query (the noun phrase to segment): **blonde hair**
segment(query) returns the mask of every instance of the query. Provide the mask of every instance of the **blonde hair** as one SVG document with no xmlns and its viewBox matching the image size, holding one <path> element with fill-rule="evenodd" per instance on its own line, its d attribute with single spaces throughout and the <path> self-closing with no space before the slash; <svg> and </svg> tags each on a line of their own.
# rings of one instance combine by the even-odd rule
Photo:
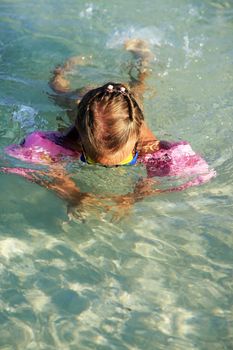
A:
<svg viewBox="0 0 233 350">
<path fill-rule="evenodd" d="M 139 138 L 140 128 L 144 119 L 143 113 L 133 94 L 129 91 L 125 85 L 110 82 L 100 87 L 92 90 L 91 90 L 84 95 L 78 107 L 78 112 L 76 122 L 76 126 L 83 146 L 85 150 L 92 159 L 96 161 L 108 151 L 110 151 L 114 153 L 120 150 L 132 137 Z"/>
</svg>

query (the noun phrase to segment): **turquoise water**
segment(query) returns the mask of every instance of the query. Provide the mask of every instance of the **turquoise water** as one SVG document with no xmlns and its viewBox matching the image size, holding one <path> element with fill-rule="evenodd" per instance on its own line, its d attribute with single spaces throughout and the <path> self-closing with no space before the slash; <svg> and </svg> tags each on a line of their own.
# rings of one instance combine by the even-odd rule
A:
<svg viewBox="0 0 233 350">
<path fill-rule="evenodd" d="M 233 1 L 208 0 L 128 1 L 50 1 L 0 0 L 0 166 L 7 164 L 18 166 L 21 162 L 6 157 L 3 152 L 4 146 L 21 140 L 24 135 L 35 129 L 52 130 L 69 123 L 64 110 L 53 103 L 48 95 L 50 91 L 47 83 L 52 69 L 67 58 L 76 55 L 93 55 L 93 63 L 74 72 L 71 77 L 74 88 L 93 83 L 99 84 L 109 80 L 125 81 L 130 55 L 123 50 L 123 43 L 126 38 L 138 37 L 149 41 L 156 59 L 150 64 L 152 70 L 145 99 L 145 113 L 150 126 L 158 137 L 164 139 L 185 139 L 216 169 L 218 176 L 206 185 L 191 188 L 183 192 L 148 198 L 136 204 L 129 214 L 114 222 L 110 214 L 100 213 L 87 218 L 85 222 L 68 220 L 66 203 L 47 190 L 16 176 L 0 174 L 0 282 L 0 349 L 87 350 L 91 349 L 170 350 L 229 350 L 233 348 L 233 278 L 232 193 L 233 167 L 232 163 L 233 65 Z M 70 164 L 84 190 L 91 189 L 97 182 L 102 191 L 126 191 L 144 171 L 140 169 L 127 171 L 116 169 L 110 174 L 103 170 L 98 172 Z"/>
</svg>

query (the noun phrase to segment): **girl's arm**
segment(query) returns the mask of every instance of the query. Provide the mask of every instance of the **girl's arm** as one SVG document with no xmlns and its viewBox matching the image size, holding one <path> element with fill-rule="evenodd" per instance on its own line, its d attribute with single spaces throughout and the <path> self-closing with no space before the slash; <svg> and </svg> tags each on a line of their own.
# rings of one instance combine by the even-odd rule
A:
<svg viewBox="0 0 233 350">
<path fill-rule="evenodd" d="M 47 171 L 42 171 L 33 169 L 25 168 L 20 168 L 0 167 L 0 173 L 13 174 L 21 176 L 25 178 L 29 181 L 38 185 L 46 188 L 53 191 L 58 197 L 64 200 L 67 204 L 67 213 L 70 218 L 76 218 L 82 220 L 89 215 L 92 215 L 93 212 L 101 213 L 103 210 L 108 211 L 111 206 L 104 204 L 105 199 L 112 201 L 107 196 L 97 195 L 90 193 L 85 192 L 81 192 L 79 188 L 76 184 L 74 180 L 67 174 L 62 166 L 53 166 Z"/>
<path fill-rule="evenodd" d="M 76 56 L 78 57 L 73 57 L 67 60 L 64 64 L 59 66 L 55 68 L 49 81 L 49 87 L 53 90 L 55 94 L 49 94 L 49 96 L 55 103 L 63 108 L 67 108 L 67 114 L 71 121 L 74 122 L 77 112 L 77 106 L 83 96 L 89 89 L 88 87 L 83 88 L 79 88 L 75 90 L 71 90 L 70 82 L 68 78 L 68 74 L 72 71 L 75 66 L 83 66 L 89 64 L 91 60 L 91 57 L 86 57 Z"/>
<path fill-rule="evenodd" d="M 134 60 L 131 65 L 129 72 L 130 81 L 129 83 L 131 90 L 138 100 L 142 103 L 143 101 L 143 96 L 145 92 L 146 88 L 145 80 L 149 77 L 149 71 L 148 67 L 149 63 L 153 57 L 148 45 L 146 42 L 140 39 L 130 39 L 125 42 L 125 49 L 131 52 L 133 56 Z"/>
<path fill-rule="evenodd" d="M 138 151 L 140 155 L 143 155 L 148 153 L 152 153 L 160 149 L 160 142 L 149 128 L 146 123 L 147 122 L 143 121 L 140 131 L 140 134 L 138 144 Z"/>
<path fill-rule="evenodd" d="M 91 62 L 90 61 L 90 57 L 87 58 L 82 56 L 76 56 L 69 59 L 62 65 L 57 66 L 54 70 L 52 74 L 52 76 L 49 82 L 49 85 L 55 93 L 60 94 L 76 94 L 80 92 L 81 94 L 82 90 L 83 89 L 71 90 L 70 83 L 70 82 L 67 76 L 73 69 L 76 65 L 78 66 L 82 66 L 86 65 Z"/>
<path fill-rule="evenodd" d="M 61 198 L 66 200 L 68 203 L 73 204 L 77 203 L 81 197 L 81 193 L 79 189 L 74 182 L 65 171 L 63 167 L 51 167 L 48 171 L 44 171 L 32 169 L 28 168 L 0 167 L 0 171 L 1 173 L 18 175 L 25 178 L 31 182 L 52 190 Z"/>
<path fill-rule="evenodd" d="M 129 75 L 130 77 L 130 81 L 129 83 L 131 90 L 135 96 L 140 102 L 142 105 L 143 101 L 143 97 L 146 87 L 145 80 L 149 75 L 149 71 L 148 67 L 149 63 L 153 57 L 148 45 L 146 42 L 140 39 L 131 39 L 125 42 L 125 49 L 131 52 L 133 56 L 134 60 L 130 69 Z M 141 127 L 140 135 L 138 145 L 138 150 L 140 154 L 150 153 L 155 151 L 159 149 L 159 142 L 156 137 L 152 132 L 144 121 Z M 133 71 L 136 71 L 135 77 L 132 76 Z"/>
</svg>

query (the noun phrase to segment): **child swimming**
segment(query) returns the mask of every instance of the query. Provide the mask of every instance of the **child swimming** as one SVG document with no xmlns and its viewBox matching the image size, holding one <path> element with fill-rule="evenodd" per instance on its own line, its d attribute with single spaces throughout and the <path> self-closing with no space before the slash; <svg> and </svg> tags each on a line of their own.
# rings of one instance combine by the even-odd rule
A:
<svg viewBox="0 0 233 350">
<path fill-rule="evenodd" d="M 96 164 L 107 167 L 118 166 L 131 166 L 137 163 L 143 163 L 147 170 L 148 178 L 137 183 L 133 192 L 123 196 L 114 197 L 115 202 L 126 203 L 130 204 L 147 196 L 162 192 L 157 189 L 153 189 L 151 178 L 159 176 L 194 176 L 191 180 L 180 186 L 168 190 L 175 191 L 206 182 L 215 174 L 209 170 L 206 162 L 192 150 L 191 146 L 186 142 L 175 142 L 159 141 L 148 127 L 144 119 L 142 105 L 145 88 L 145 80 L 148 75 L 148 65 L 151 58 L 151 53 L 146 43 L 141 40 L 134 39 L 126 42 L 125 48 L 133 54 L 136 63 L 131 67 L 136 67 L 138 73 L 136 78 L 131 77 L 129 84 L 109 82 L 99 87 L 90 89 L 89 91 L 79 90 L 72 91 L 65 74 L 72 69 L 75 64 L 85 64 L 85 58 L 74 58 L 69 60 L 62 66 L 56 68 L 50 81 L 51 88 L 57 94 L 52 97 L 60 103 L 68 100 L 68 107 L 72 107 L 69 111 L 70 117 L 74 115 L 75 108 L 77 109 L 75 123 L 65 132 L 34 132 L 26 137 L 19 145 L 11 145 L 6 148 L 6 153 L 13 157 L 29 162 L 49 165 L 49 171 L 45 174 L 51 177 L 49 181 L 42 177 L 44 173 L 28 169 L 10 168 L 5 168 L 1 170 L 10 173 L 17 173 L 36 183 L 54 190 L 60 197 L 64 198 L 72 205 L 76 205 L 85 199 L 93 203 L 98 198 L 88 193 L 81 193 L 75 183 L 64 170 L 64 165 L 67 159 L 78 159 L 90 165 Z"/>
</svg>

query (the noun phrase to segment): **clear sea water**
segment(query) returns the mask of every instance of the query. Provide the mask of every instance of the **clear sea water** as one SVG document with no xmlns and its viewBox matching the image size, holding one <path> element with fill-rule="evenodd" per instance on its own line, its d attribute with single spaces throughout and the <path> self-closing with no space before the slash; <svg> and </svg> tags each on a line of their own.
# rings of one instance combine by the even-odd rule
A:
<svg viewBox="0 0 233 350">
<path fill-rule="evenodd" d="M 116 222 L 109 215 L 93 215 L 84 222 L 67 219 L 67 204 L 51 192 L 14 175 L 0 174 L 0 350 L 87 350 L 91 349 L 106 350 L 212 350 L 233 349 L 233 277 L 232 190 L 233 172 L 232 153 L 233 79 L 233 0 L 211 0 L 124 1 L 42 0 L 34 1 L 18 0 L 0 0 L 0 167 L 9 162 L 2 149 L 10 143 L 19 142 L 25 134 L 33 130 L 55 130 L 62 124 L 68 124 L 65 110 L 53 103 L 48 95 L 50 91 L 47 83 L 53 68 L 67 58 L 76 55 L 93 55 L 93 64 L 75 71 L 71 77 L 73 86 L 80 87 L 91 83 L 98 84 L 109 80 L 126 81 L 130 56 L 123 48 L 124 39 L 137 37 L 149 41 L 156 59 L 150 64 L 152 70 L 145 99 L 145 113 L 150 126 L 158 137 L 163 139 L 188 140 L 195 151 L 199 152 L 217 172 L 217 177 L 207 184 L 181 192 L 148 198 L 136 204 L 128 214 Z M 77 179 L 86 190 L 97 184 L 101 185 L 101 191 L 126 191 L 138 177 L 141 170 L 102 172 L 96 174 L 84 167 L 82 172 L 77 165 Z M 19 166 L 21 162 L 11 159 L 11 166 Z"/>
</svg>

